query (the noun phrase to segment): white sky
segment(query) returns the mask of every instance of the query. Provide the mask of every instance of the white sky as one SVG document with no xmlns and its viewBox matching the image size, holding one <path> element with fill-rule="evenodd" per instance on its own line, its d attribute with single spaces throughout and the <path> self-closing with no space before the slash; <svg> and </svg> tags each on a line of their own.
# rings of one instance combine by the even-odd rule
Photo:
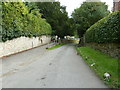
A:
<svg viewBox="0 0 120 90">
<path fill-rule="evenodd" d="M 73 10 L 74 12 L 74 9 L 79 7 L 83 2 L 83 1 L 87 1 L 85 0 L 57 0 L 61 2 L 61 5 L 67 6 L 66 9 L 68 13 L 69 17 L 71 14 Z M 112 10 L 113 4 L 113 0 L 100 0 L 103 2 L 107 2 L 105 3 L 109 6 L 109 10 Z"/>
</svg>

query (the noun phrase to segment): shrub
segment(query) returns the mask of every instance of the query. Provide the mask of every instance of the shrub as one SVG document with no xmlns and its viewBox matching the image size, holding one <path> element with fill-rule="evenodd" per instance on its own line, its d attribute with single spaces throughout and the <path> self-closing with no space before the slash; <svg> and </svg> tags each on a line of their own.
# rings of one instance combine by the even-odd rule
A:
<svg viewBox="0 0 120 90">
<path fill-rule="evenodd" d="M 116 12 L 114 12 L 109 15 L 106 17 L 102 19 L 93 25 L 86 31 L 85 35 L 85 39 L 86 43 L 94 42 L 97 43 L 119 43 L 120 41 L 120 11 Z"/>
<path fill-rule="evenodd" d="M 36 37 L 38 36 L 51 34 L 51 27 L 46 21 L 46 20 L 41 18 L 41 14 L 38 9 L 33 9 L 30 13 L 29 9 L 30 11 L 29 7 L 25 6 L 26 5 L 22 2 L 3 2 L 2 5 L 2 41 L 4 41 L 4 42 L 8 40 L 12 40 L 11 39 L 23 36 L 30 37 Z"/>
</svg>

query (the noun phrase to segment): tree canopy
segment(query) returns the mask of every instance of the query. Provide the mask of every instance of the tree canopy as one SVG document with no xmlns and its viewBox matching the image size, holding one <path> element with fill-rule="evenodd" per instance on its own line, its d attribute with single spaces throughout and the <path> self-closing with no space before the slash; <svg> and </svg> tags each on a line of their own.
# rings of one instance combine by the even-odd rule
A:
<svg viewBox="0 0 120 90">
<path fill-rule="evenodd" d="M 74 35 L 74 25 L 71 20 L 68 16 L 68 14 L 66 10 L 66 7 L 65 6 L 61 6 L 60 3 L 61 2 L 40 2 L 36 3 L 39 9 L 40 9 L 40 13 L 42 13 L 42 18 L 45 18 L 47 21 L 52 27 L 52 35 L 58 35 L 60 37 L 64 37 L 66 35 Z"/>
<path fill-rule="evenodd" d="M 108 11 L 108 7 L 105 3 L 98 1 L 100 2 L 88 2 L 88 0 L 85 2 L 83 2 L 83 3 L 79 8 L 75 9 L 73 13 L 72 12 L 72 17 L 74 20 L 76 24 L 77 32 L 78 30 L 79 37 L 83 37 L 83 35 L 86 31 L 88 28 L 89 28 L 98 21 L 109 14 L 111 12 Z"/>
</svg>

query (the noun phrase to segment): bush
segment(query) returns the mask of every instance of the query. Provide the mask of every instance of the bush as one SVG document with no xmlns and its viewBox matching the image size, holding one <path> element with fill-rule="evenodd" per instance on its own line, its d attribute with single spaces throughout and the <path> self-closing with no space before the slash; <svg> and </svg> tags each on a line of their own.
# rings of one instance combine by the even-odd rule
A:
<svg viewBox="0 0 120 90">
<path fill-rule="evenodd" d="M 109 15 L 106 17 L 102 19 L 96 23 L 87 30 L 85 34 L 85 39 L 86 43 L 89 43 L 93 42 L 98 43 L 119 43 L 120 41 L 120 26 L 119 28 L 120 24 L 120 11 L 116 12 L 114 12 Z"/>
<path fill-rule="evenodd" d="M 30 37 L 36 37 L 38 36 L 51 34 L 51 27 L 46 21 L 46 20 L 41 18 L 41 14 L 38 9 L 34 9 L 30 11 L 29 7 L 25 6 L 26 5 L 22 2 L 3 2 L 2 5 L 2 41 L 4 41 L 4 42 L 8 40 L 12 40 L 11 39 L 23 36 Z"/>
</svg>

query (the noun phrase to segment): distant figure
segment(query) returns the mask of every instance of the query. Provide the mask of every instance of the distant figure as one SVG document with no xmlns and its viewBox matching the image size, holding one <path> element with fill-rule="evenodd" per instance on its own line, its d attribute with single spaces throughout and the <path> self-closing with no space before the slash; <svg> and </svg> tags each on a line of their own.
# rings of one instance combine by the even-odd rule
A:
<svg viewBox="0 0 120 90">
<path fill-rule="evenodd" d="M 65 39 L 68 37 L 64 36 L 64 40 Z"/>
<path fill-rule="evenodd" d="M 56 34 L 55 38 L 55 42 L 58 43 L 58 36 Z"/>
<path fill-rule="evenodd" d="M 61 38 L 59 36 L 58 41 L 58 43 L 61 43 Z"/>
</svg>

